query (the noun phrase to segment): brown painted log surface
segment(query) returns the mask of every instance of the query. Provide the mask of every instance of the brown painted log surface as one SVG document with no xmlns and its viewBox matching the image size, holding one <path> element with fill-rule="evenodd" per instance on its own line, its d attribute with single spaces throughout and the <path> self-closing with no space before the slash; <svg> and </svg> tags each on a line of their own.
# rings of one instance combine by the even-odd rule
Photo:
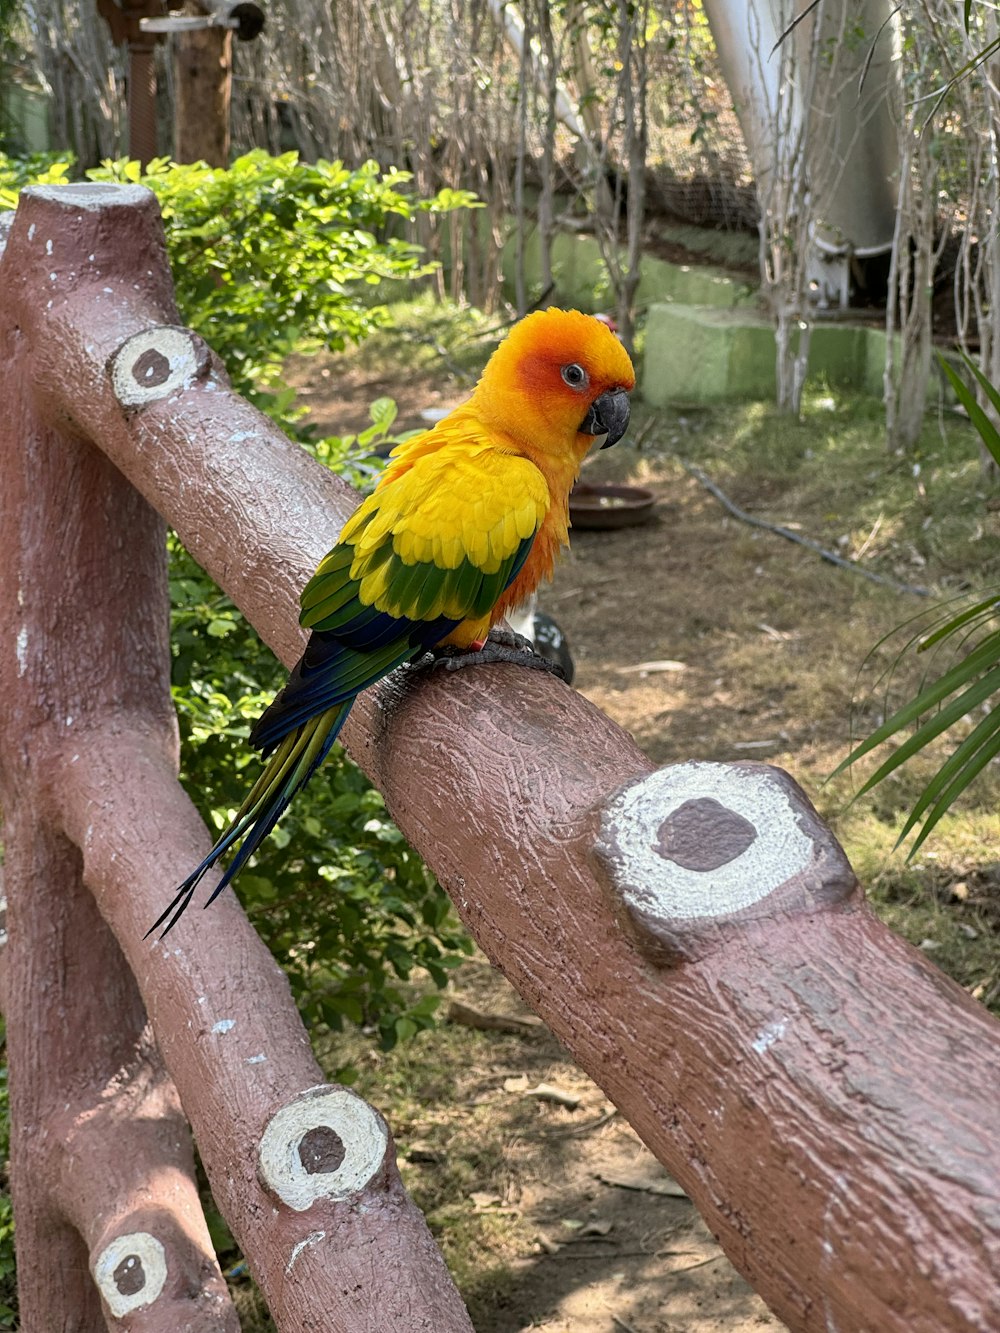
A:
<svg viewBox="0 0 1000 1333">
<path fill-rule="evenodd" d="M 438 872 L 480 944 L 609 1094 L 696 1201 L 733 1260 L 791 1328 L 830 1333 L 976 1333 L 1000 1327 L 1000 1045 L 996 1021 L 869 913 L 829 832 L 783 775 L 759 765 L 681 765 L 656 774 L 627 736 L 572 691 L 541 675 L 493 667 L 451 676 L 403 672 L 360 700 L 345 735 L 352 754 L 381 787 L 400 826 Z M 166 517 L 287 663 L 298 656 L 297 593 L 350 510 L 351 495 L 237 399 L 199 348 L 151 330 L 146 347 L 128 341 L 142 321 L 124 284 L 99 330 L 86 325 L 86 302 L 72 297 L 51 313 L 48 343 L 78 348 L 74 363 L 40 357 L 40 387 Z M 188 914 L 170 940 L 185 953 L 224 936 L 214 910 Z M 157 348 L 168 369 L 158 387 L 139 383 Z"/>
<path fill-rule="evenodd" d="M 34 1083 L 44 1068 L 58 1096 L 78 1061 L 92 1062 L 73 1015 L 113 1054 L 96 1068 L 104 1082 L 132 1063 L 145 1101 L 131 1093 L 131 1110 L 167 1098 L 169 1136 L 178 1139 L 177 1096 L 137 1058 L 135 1038 L 148 1015 L 192 1126 L 215 1194 L 284 1333 L 300 1330 L 469 1332 L 468 1317 L 422 1216 L 402 1188 L 388 1131 L 380 1115 L 350 1091 L 324 1085 L 285 978 L 232 898 L 200 920 L 205 930 L 156 943 L 142 937 L 184 867 L 201 859 L 210 839 L 177 780 L 176 723 L 170 703 L 164 524 L 79 427 L 80 399 L 68 413 L 59 380 L 81 391 L 80 373 L 95 372 L 89 388 L 128 431 L 100 343 L 110 325 L 113 343 L 176 318 L 155 203 L 147 190 L 72 188 L 29 196 L 20 207 L 0 262 L 4 348 L 27 407 L 5 435 L 6 529 L 13 542 L 0 595 L 0 732 L 4 739 L 3 797 L 12 833 L 7 878 L 18 935 L 8 960 L 15 1121 L 34 1141 L 34 1157 L 16 1158 L 20 1213 L 32 1217 L 32 1161 L 63 1171 L 50 1139 L 34 1134 Z M 230 1329 L 231 1317 L 210 1306 L 219 1276 L 203 1219 L 121 1206 L 127 1176 L 156 1204 L 155 1179 L 176 1188 L 154 1134 L 126 1115 L 121 1123 L 95 1117 L 94 1175 L 84 1154 L 46 1202 L 86 1237 L 93 1276 L 134 1287 L 143 1255 L 151 1268 L 157 1244 L 166 1252 L 167 1280 L 157 1298 L 127 1316 L 134 1330 Z M 95 1294 L 86 1282 L 88 1256 L 67 1226 L 62 1268 L 79 1291 L 80 1323 L 64 1322 L 73 1304 L 63 1293 L 25 1328 L 95 1328 Z M 76 893 L 53 878 L 43 911 L 30 888 L 45 835 L 52 836 L 77 868 Z M 29 1021 L 54 993 L 59 1004 L 46 1018 L 61 1042 L 54 1059 L 39 1058 Z M 135 389 L 158 385 L 163 357 L 146 348 Z M 171 1242 L 179 1231 L 203 1243 L 204 1264 L 190 1262 Z M 104 1158 L 123 1150 L 128 1165 L 101 1180 Z M 59 1123 L 68 1145 L 78 1140 L 78 1116 Z M 103 1231 L 93 1221 L 92 1195 L 103 1202 Z M 61 952 L 43 947 L 58 924 Z M 122 1251 L 141 1231 L 153 1244 Z M 24 1240 L 35 1242 L 42 1232 L 25 1221 Z M 193 1312 L 169 1304 L 177 1288 Z M 24 1278 L 31 1281 L 33 1253 L 25 1257 Z M 190 1166 L 187 1139 L 175 1149 Z M 119 971 L 101 966 L 110 952 Z"/>
</svg>

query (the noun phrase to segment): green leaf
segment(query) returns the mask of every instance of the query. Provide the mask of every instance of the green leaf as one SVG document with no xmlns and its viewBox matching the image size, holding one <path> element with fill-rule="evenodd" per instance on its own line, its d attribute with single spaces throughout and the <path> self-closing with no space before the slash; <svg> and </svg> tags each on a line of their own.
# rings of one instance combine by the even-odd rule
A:
<svg viewBox="0 0 1000 1333">
<path fill-rule="evenodd" d="M 839 764 L 831 776 L 835 777 L 866 754 L 929 711 L 949 695 L 962 688 L 1000 657 L 1000 631 L 995 631 L 971 653 L 948 672 L 921 692 L 917 697 L 898 710 Z M 861 791 L 866 791 L 876 783 L 871 778 Z"/>
<path fill-rule="evenodd" d="M 963 741 L 924 789 L 910 813 L 897 841 L 898 847 L 919 822 L 925 811 L 935 806 L 944 793 L 954 790 L 953 799 L 962 791 L 974 775 L 968 776 L 970 761 L 983 746 L 990 746 L 1000 732 L 1000 708 L 993 708 Z M 931 828 L 926 825 L 911 851 L 911 855 L 927 835 Z M 953 784 L 957 781 L 961 782 L 959 786 L 953 789 Z"/>
<path fill-rule="evenodd" d="M 410 1039 L 418 1033 L 419 1029 L 418 1024 L 408 1017 L 400 1017 L 395 1020 L 395 1032 L 396 1036 L 399 1041 L 405 1041 Z"/>
<path fill-rule="evenodd" d="M 377 398 L 370 406 L 369 410 L 371 419 L 381 432 L 388 433 L 396 419 L 398 410 L 396 402 L 389 396 Z"/>
<path fill-rule="evenodd" d="M 942 794 L 931 810 L 910 851 L 909 856 L 913 856 L 928 835 L 957 798 L 982 770 L 1000 751 L 1000 733 L 982 746 L 978 754 L 970 760 Z"/>
<path fill-rule="evenodd" d="M 939 352 L 938 359 L 944 372 L 982 441 L 996 462 L 1000 465 L 1000 433 L 979 404 L 974 391 L 967 385 L 943 356 Z M 982 385 L 988 388 L 991 402 L 1000 412 L 1000 397 L 967 356 L 963 358 Z"/>
<path fill-rule="evenodd" d="M 1000 415 L 1000 392 L 983 373 L 973 360 L 964 351 L 962 354 L 964 362 L 974 375 L 982 390 L 996 412 Z M 992 434 L 996 436 L 995 429 Z"/>
<path fill-rule="evenodd" d="M 918 729 L 867 781 L 858 792 L 858 797 L 870 790 L 962 718 L 976 708 L 987 698 L 1000 689 L 1000 667 L 997 667 L 946 706 L 933 715 L 931 719 Z"/>
<path fill-rule="evenodd" d="M 994 594 L 974 604 L 958 615 L 948 620 L 940 627 L 919 641 L 918 652 L 925 652 L 934 647 L 980 616 L 988 619 L 990 614 L 994 614 L 1000 611 L 1000 595 Z"/>
</svg>

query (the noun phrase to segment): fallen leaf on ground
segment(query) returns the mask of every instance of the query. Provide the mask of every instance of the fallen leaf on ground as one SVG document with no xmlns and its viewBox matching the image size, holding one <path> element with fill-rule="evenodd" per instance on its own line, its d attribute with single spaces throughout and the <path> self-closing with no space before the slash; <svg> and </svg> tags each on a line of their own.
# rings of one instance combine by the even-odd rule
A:
<svg viewBox="0 0 1000 1333">
<path fill-rule="evenodd" d="M 687 670 L 687 665 L 682 661 L 667 659 L 647 661 L 624 667 L 616 668 L 616 674 L 679 672 Z"/>
<path fill-rule="evenodd" d="M 497 1194 L 484 1191 L 472 1191 L 468 1197 L 473 1204 L 477 1211 L 483 1211 L 487 1209 L 499 1206 L 502 1202 L 501 1196 Z"/>
<path fill-rule="evenodd" d="M 632 1169 L 620 1169 L 610 1172 L 599 1172 L 595 1175 L 601 1182 L 611 1186 L 667 1196 L 681 1198 L 688 1198 L 682 1187 L 661 1169 L 650 1166 L 640 1165 Z"/>
<path fill-rule="evenodd" d="M 557 1254 L 561 1249 L 561 1245 L 553 1240 L 542 1231 L 538 1231 L 534 1238 L 534 1243 L 544 1252 L 551 1255 Z"/>
<path fill-rule="evenodd" d="M 569 1109 L 575 1109 L 580 1105 L 581 1099 L 579 1095 L 543 1082 L 534 1087 L 524 1090 L 524 1096 L 553 1102 Z"/>
</svg>

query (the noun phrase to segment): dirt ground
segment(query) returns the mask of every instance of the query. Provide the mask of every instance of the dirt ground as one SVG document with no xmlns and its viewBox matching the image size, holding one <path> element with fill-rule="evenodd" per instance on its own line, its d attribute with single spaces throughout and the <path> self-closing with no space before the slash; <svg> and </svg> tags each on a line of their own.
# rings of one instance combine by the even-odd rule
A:
<svg viewBox="0 0 1000 1333">
<path fill-rule="evenodd" d="M 561 1333 L 738 1333 L 783 1327 L 727 1263 L 695 1211 L 597 1088 L 572 1063 L 544 1028 L 524 1035 L 470 1031 L 450 1024 L 384 1061 L 372 1054 L 367 1093 L 386 1109 L 399 1144 L 408 1186 L 427 1215 L 464 1290 L 478 1333 L 512 1333 L 529 1328 Z M 826 565 L 808 552 L 730 519 L 676 460 L 703 428 L 697 412 L 652 414 L 637 409 L 632 443 L 597 456 L 584 473 L 587 479 L 629 480 L 649 488 L 657 498 L 654 516 L 646 525 L 614 532 L 573 531 L 573 549 L 539 602 L 568 635 L 580 690 L 632 733 L 654 761 L 762 759 L 789 769 L 828 817 L 839 799 L 820 784 L 845 752 L 845 724 L 857 687 L 858 667 L 871 643 L 900 619 L 900 597 Z M 385 393 L 398 400 L 401 426 L 419 426 L 422 409 L 446 407 L 465 396 L 467 385 L 438 375 L 407 378 L 368 373 L 358 353 L 332 377 L 317 364 L 298 375 L 319 428 L 340 434 L 365 427 L 367 403 Z M 456 974 L 454 997 L 489 1014 L 526 1014 L 513 990 L 482 961 L 473 961 Z M 851 522 L 833 512 L 794 513 L 795 497 L 763 477 L 733 498 L 777 522 L 799 517 L 807 531 Z M 882 555 L 901 578 L 924 575 L 919 554 L 888 540 Z M 575 1110 L 529 1093 L 541 1083 L 580 1098 Z"/>
<path fill-rule="evenodd" d="M 461 1050 L 463 1067 L 456 1067 L 445 1132 L 437 1140 L 434 1127 L 423 1120 L 423 1137 L 410 1146 L 404 1173 L 409 1188 L 423 1205 L 450 1259 L 447 1220 L 423 1200 L 421 1172 L 433 1168 L 434 1142 L 448 1143 L 449 1152 L 470 1152 L 483 1178 L 468 1194 L 489 1241 L 484 1249 L 471 1245 L 465 1259 L 475 1274 L 461 1284 L 478 1333 L 515 1333 L 528 1328 L 554 1333 L 739 1333 L 783 1327 L 729 1264 L 695 1209 L 594 1083 L 577 1069 L 546 1028 L 526 1036 L 462 1032 L 438 1047 L 431 1059 L 441 1059 L 444 1051 Z M 484 961 L 472 961 L 458 973 L 455 996 L 481 1013 L 529 1015 L 507 983 Z M 477 1160 L 474 1153 L 485 1137 L 498 1145 L 496 1156 Z M 572 1108 L 548 1099 L 548 1095 L 580 1099 Z M 419 1164 L 424 1153 L 432 1158 L 430 1167 Z"/>
</svg>

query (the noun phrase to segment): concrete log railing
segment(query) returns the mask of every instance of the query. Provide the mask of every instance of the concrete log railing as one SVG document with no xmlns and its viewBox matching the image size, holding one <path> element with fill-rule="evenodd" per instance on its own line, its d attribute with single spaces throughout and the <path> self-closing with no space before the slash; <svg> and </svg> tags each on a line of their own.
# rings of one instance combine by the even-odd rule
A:
<svg viewBox="0 0 1000 1333">
<path fill-rule="evenodd" d="M 175 781 L 176 737 L 168 706 L 162 515 L 287 664 L 300 654 L 297 596 L 355 499 L 231 391 L 214 356 L 177 322 L 155 202 L 138 187 L 61 187 L 26 192 L 0 263 L 0 320 L 5 378 L 0 604 L 0 799 L 5 817 L 10 939 L 4 979 L 11 1051 L 15 1198 L 27 1328 L 93 1328 L 94 1316 L 66 1319 L 71 1299 L 120 1328 L 111 1296 L 130 1288 L 142 1329 L 231 1327 L 177 1124 L 183 1107 L 220 1204 L 283 1329 L 468 1329 L 467 1316 L 397 1175 L 385 1122 L 353 1094 L 323 1086 L 283 981 L 230 895 L 185 919 L 164 943 L 142 943 L 142 932 L 209 839 Z M 496 667 L 456 675 L 400 673 L 361 698 L 344 736 L 350 752 L 381 789 L 399 826 L 441 878 L 474 936 L 689 1192 L 732 1260 L 790 1328 L 808 1333 L 982 1333 L 1000 1324 L 1000 1026 L 959 988 L 873 917 L 835 839 L 788 776 L 764 765 L 686 763 L 655 772 L 627 735 L 575 693 L 545 676 Z"/>
</svg>

